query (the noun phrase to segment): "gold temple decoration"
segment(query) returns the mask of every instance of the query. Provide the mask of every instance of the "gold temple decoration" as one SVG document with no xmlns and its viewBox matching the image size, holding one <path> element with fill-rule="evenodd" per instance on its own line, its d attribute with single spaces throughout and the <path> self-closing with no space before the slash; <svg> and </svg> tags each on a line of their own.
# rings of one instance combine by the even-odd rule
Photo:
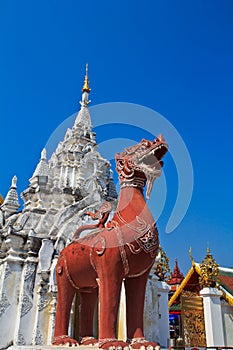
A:
<svg viewBox="0 0 233 350">
<path fill-rule="evenodd" d="M 199 267 L 200 267 L 201 274 L 199 278 L 199 282 L 202 288 L 209 287 L 214 287 L 216 286 L 217 278 L 218 280 L 219 270 L 218 265 L 212 255 L 209 248 L 207 248 L 207 253 L 205 257 Z"/>
<path fill-rule="evenodd" d="M 4 201 L 4 199 L 0 193 L 0 205 L 2 205 Z"/>
<path fill-rule="evenodd" d="M 154 270 L 154 272 L 159 278 L 159 280 L 163 280 L 162 281 L 168 278 L 171 274 L 170 268 L 169 265 L 169 259 L 166 254 L 166 252 L 161 248 L 163 247 L 159 246 L 158 253 L 159 256 L 160 254 L 160 258 L 159 261 L 156 266 Z"/>
<path fill-rule="evenodd" d="M 182 329 L 182 333 L 184 341 L 183 346 L 188 347 L 197 346 L 204 347 L 206 346 L 205 327 L 204 317 L 203 302 L 203 298 L 197 295 L 197 293 L 189 291 L 182 291 L 181 298 L 181 307 Z"/>
<path fill-rule="evenodd" d="M 88 64 L 86 64 L 86 73 L 84 81 L 84 86 L 83 84 L 82 92 L 87 92 L 88 94 L 91 90 L 89 86 L 88 71 Z"/>
<path fill-rule="evenodd" d="M 182 297 L 186 297 L 189 298 L 194 297 L 199 295 L 199 293 L 198 292 L 194 292 L 187 290 L 183 290 L 181 294 Z"/>
<path fill-rule="evenodd" d="M 189 254 L 192 264 L 193 267 L 195 264 L 192 254 L 192 248 L 190 245 Z"/>
</svg>

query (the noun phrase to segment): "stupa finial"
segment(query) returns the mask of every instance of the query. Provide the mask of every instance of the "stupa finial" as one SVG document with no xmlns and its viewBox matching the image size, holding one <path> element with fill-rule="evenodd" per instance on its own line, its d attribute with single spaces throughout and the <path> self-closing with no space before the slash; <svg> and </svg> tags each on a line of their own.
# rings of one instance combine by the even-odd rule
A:
<svg viewBox="0 0 233 350">
<path fill-rule="evenodd" d="M 88 72 L 88 63 L 86 63 L 86 72 L 85 76 L 84 83 L 82 90 L 82 92 L 87 92 L 88 94 L 91 90 L 89 85 Z"/>
</svg>

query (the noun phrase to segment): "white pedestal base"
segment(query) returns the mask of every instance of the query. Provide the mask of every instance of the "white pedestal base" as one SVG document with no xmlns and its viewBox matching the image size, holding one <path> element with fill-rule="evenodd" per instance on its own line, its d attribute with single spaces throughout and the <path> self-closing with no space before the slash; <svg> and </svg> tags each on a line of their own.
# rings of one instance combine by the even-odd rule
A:
<svg viewBox="0 0 233 350">
<path fill-rule="evenodd" d="M 200 292 L 200 294 L 203 298 L 204 315 L 205 321 L 206 339 L 206 343 L 207 347 L 224 346 L 223 325 L 222 318 L 221 305 L 220 298 L 222 294 L 218 289 L 214 288 L 203 288 Z"/>
</svg>

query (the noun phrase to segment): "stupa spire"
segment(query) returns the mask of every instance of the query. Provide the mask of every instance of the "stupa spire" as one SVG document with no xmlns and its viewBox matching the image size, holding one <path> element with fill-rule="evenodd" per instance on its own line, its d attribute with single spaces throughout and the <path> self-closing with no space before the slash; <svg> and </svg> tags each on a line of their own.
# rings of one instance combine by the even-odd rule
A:
<svg viewBox="0 0 233 350">
<path fill-rule="evenodd" d="M 84 86 L 83 84 L 82 92 L 85 92 L 90 93 L 91 90 L 89 85 L 88 70 L 88 63 L 86 63 L 86 73 L 84 81 Z"/>
<path fill-rule="evenodd" d="M 88 128 L 91 128 L 91 120 L 88 109 L 88 106 L 91 101 L 89 99 L 89 93 L 91 90 L 89 85 L 88 68 L 88 64 L 86 64 L 86 72 L 82 89 L 82 100 L 80 101 L 81 107 L 81 108 L 78 114 L 75 122 L 75 126 L 80 125 L 84 125 Z"/>
<path fill-rule="evenodd" d="M 88 105 L 91 101 L 89 99 L 89 94 L 91 90 L 89 85 L 88 70 L 88 64 L 86 64 L 86 72 L 85 76 L 84 83 L 82 90 L 82 101 L 80 103 L 82 108 L 83 107 L 87 107 Z"/>
</svg>

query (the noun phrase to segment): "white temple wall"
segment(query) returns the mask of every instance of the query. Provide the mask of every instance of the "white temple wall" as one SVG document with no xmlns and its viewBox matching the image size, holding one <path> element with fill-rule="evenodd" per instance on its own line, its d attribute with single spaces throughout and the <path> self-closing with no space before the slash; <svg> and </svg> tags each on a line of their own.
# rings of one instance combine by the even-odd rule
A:
<svg viewBox="0 0 233 350">
<path fill-rule="evenodd" d="M 169 321 L 168 297 L 168 294 L 170 290 L 170 286 L 165 282 L 163 281 L 159 281 L 157 282 L 158 286 L 158 303 L 159 331 L 159 342 L 161 347 L 169 347 L 170 340 Z"/>
<path fill-rule="evenodd" d="M 222 301 L 221 305 L 222 315 L 223 325 L 224 341 L 224 345 L 227 346 L 233 346 L 233 306 L 230 305 L 223 301 Z"/>
<path fill-rule="evenodd" d="M 220 299 L 222 294 L 217 288 L 205 287 L 200 292 L 200 294 L 203 298 L 204 317 L 205 321 L 206 339 L 206 343 L 207 347 L 219 347 L 223 346 L 224 342 L 223 335 L 223 324 L 222 319 L 221 304 Z"/>
<path fill-rule="evenodd" d="M 15 329 L 14 338 L 14 344 L 21 345 L 31 344 L 32 339 L 32 335 L 36 304 L 35 299 L 35 292 L 34 294 L 37 266 L 37 259 L 32 259 L 28 258 L 26 261 L 22 271 L 20 289 L 18 305 L 17 309 Z"/>
<path fill-rule="evenodd" d="M 144 332 L 145 338 L 151 341 L 153 341 L 160 342 L 159 335 L 159 322 L 158 301 L 158 278 L 154 275 L 150 275 L 148 280 L 147 282 L 145 298 L 144 309 Z"/>
<path fill-rule="evenodd" d="M 168 285 L 164 282 L 158 281 L 158 277 L 151 273 L 147 281 L 146 290 L 144 308 L 144 334 L 146 339 L 152 341 L 158 342 L 162 346 L 166 348 L 169 340 L 169 323 L 168 300 L 168 293 L 170 289 Z M 118 338 L 123 340 L 127 339 L 126 312 L 126 306 L 125 289 L 123 283 L 122 287 L 120 303 L 119 311 L 118 332 Z"/>
<path fill-rule="evenodd" d="M 126 317 L 126 300 L 125 287 L 123 282 L 122 284 L 120 300 L 119 309 L 118 319 L 118 323 L 117 328 L 118 338 L 125 341 L 127 340 L 127 336 Z"/>
</svg>

